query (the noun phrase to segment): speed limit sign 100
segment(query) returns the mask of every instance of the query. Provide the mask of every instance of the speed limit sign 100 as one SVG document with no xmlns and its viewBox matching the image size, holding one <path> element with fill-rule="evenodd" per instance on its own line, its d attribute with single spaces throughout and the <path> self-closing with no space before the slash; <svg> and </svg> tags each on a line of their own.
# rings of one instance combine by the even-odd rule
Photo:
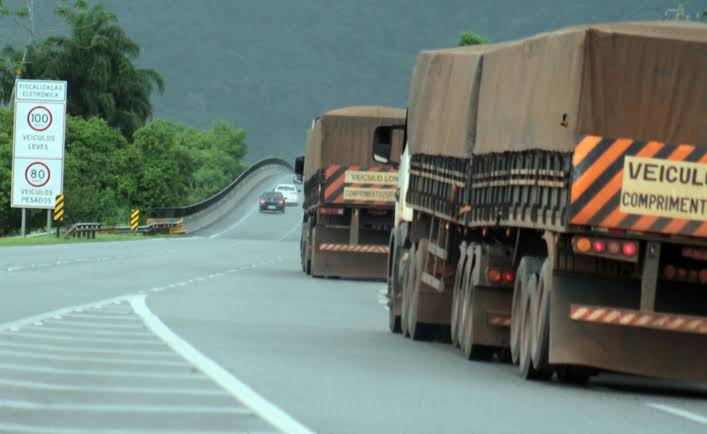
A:
<svg viewBox="0 0 707 434">
<path fill-rule="evenodd" d="M 27 122 L 30 128 L 35 131 L 40 132 L 45 131 L 50 128 L 53 122 L 53 117 L 51 111 L 47 108 L 43 106 L 34 106 L 28 113 L 27 118 Z"/>
</svg>

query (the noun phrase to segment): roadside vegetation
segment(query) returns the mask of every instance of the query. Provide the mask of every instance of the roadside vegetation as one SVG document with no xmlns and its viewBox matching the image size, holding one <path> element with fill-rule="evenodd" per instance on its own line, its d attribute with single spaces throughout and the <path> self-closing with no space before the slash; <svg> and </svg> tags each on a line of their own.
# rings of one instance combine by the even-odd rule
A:
<svg viewBox="0 0 707 434">
<path fill-rule="evenodd" d="M 146 239 L 141 233 L 136 234 L 97 234 L 95 239 L 77 238 L 65 238 L 63 237 L 57 238 L 55 234 L 37 235 L 29 237 L 14 236 L 10 237 L 4 237 L 0 238 L 0 247 L 26 246 L 41 245 L 66 244 L 71 244 L 92 242 L 113 241 L 130 241 Z M 167 236 L 152 236 L 150 239 Z"/>
<path fill-rule="evenodd" d="M 15 78 L 61 80 L 68 81 L 66 152 L 64 176 L 65 223 L 88 221 L 109 224 L 127 224 L 131 207 L 141 209 L 144 216 L 150 208 L 187 205 L 203 199 L 223 188 L 246 168 L 242 160 L 247 151 L 245 131 L 223 121 L 214 121 L 211 129 L 203 130 L 166 120 L 152 120 L 153 108 L 151 99 L 155 93 L 163 91 L 166 84 L 158 70 L 136 67 L 141 48 L 122 28 L 116 16 L 100 5 L 89 6 L 85 0 L 60 0 L 56 2 L 25 0 L 19 9 L 12 9 L 0 0 L 0 12 L 4 17 L 2 24 L 16 26 L 18 32 L 25 32 L 28 38 L 23 46 L 6 46 L 0 54 L 0 100 L 6 108 L 0 108 L 0 237 L 18 233 L 21 221 L 21 211 L 10 207 L 13 123 L 12 102 Z M 38 7 L 55 7 L 54 14 L 65 23 L 65 29 L 55 35 L 41 38 L 36 37 L 34 15 Z M 30 230 L 46 224 L 46 210 L 28 212 Z"/>
</svg>

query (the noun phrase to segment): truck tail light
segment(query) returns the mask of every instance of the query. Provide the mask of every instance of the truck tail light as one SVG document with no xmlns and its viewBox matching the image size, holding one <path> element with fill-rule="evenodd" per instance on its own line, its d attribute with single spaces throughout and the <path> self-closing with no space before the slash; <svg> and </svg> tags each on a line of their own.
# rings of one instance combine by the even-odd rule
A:
<svg viewBox="0 0 707 434">
<path fill-rule="evenodd" d="M 589 255 L 632 262 L 638 262 L 638 252 L 639 246 L 637 241 L 623 241 L 621 240 L 582 236 L 575 236 L 572 241 L 573 250 L 577 253 Z"/>
<path fill-rule="evenodd" d="M 487 279 L 489 283 L 496 284 L 502 284 L 506 285 L 509 284 L 513 284 L 515 277 L 515 273 L 510 270 L 504 270 L 492 267 L 489 267 L 487 273 Z"/>
<path fill-rule="evenodd" d="M 636 255 L 638 248 L 637 243 L 630 241 L 626 242 L 624 242 L 622 246 L 622 251 L 625 256 L 629 257 L 633 257 Z"/>
<path fill-rule="evenodd" d="M 514 272 L 510 271 L 507 271 L 503 273 L 503 278 L 504 282 L 509 283 L 513 283 L 514 281 L 515 276 Z"/>
<path fill-rule="evenodd" d="M 603 253 L 606 249 L 606 245 L 603 240 L 602 240 L 597 239 L 593 241 L 592 246 L 592 251 L 596 253 Z"/>
</svg>

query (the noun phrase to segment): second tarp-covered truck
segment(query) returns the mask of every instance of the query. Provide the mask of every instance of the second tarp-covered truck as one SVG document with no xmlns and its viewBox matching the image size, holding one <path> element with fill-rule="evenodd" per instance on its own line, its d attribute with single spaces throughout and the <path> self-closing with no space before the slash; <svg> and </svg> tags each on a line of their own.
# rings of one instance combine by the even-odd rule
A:
<svg viewBox="0 0 707 434">
<path fill-rule="evenodd" d="M 562 381 L 581 382 L 600 370 L 707 382 L 707 103 L 707 26 L 687 23 L 626 23 L 576 27 L 503 44 L 425 52 L 420 54 L 412 79 L 406 146 L 402 160 L 399 205 L 401 218 L 392 234 L 389 266 L 390 328 L 416 339 L 450 336 L 468 358 L 489 359 L 496 353 L 514 361 L 525 378 L 548 378 L 556 373 Z M 374 155 L 377 161 L 390 162 L 385 130 L 400 127 L 382 127 L 374 136 Z"/>
<path fill-rule="evenodd" d="M 304 213 L 301 241 L 301 258 L 303 271 L 314 276 L 381 279 L 386 277 L 386 260 L 389 234 L 393 224 L 395 197 L 398 179 L 398 170 L 394 166 L 376 163 L 371 157 L 370 142 L 374 130 L 381 125 L 404 122 L 406 112 L 402 109 L 377 106 L 358 106 L 338 109 L 325 113 L 314 120 L 311 129 L 307 131 L 306 154 L 295 161 L 295 172 L 304 179 Z M 400 137 L 389 151 L 399 157 L 402 142 Z"/>
</svg>

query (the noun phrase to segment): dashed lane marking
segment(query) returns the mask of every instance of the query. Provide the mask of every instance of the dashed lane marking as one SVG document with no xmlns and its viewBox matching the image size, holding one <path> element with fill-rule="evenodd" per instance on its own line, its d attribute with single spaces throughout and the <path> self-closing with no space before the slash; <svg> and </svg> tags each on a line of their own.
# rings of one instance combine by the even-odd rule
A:
<svg viewBox="0 0 707 434">
<path fill-rule="evenodd" d="M 206 389 L 202 387 L 188 388 L 139 387 L 123 386 L 98 386 L 56 383 L 50 383 L 33 381 L 9 379 L 0 378 L 0 385 L 10 387 L 24 388 L 30 390 L 56 391 L 63 392 L 91 392 L 125 394 L 165 395 L 163 394 L 193 396 L 197 397 L 202 396 L 213 396 L 217 397 L 232 396 L 221 389 Z"/>
<path fill-rule="evenodd" d="M 278 429 L 285 433 L 300 434 L 309 434 L 313 432 L 286 413 L 262 397 L 249 387 L 240 381 L 215 362 L 204 355 L 193 347 L 187 342 L 174 333 L 155 315 L 148 309 L 144 295 L 131 297 L 130 302 L 137 315 L 141 317 L 147 326 L 171 348 L 198 369 L 231 394 L 238 400 L 250 408 L 262 418 Z"/>
<path fill-rule="evenodd" d="M 646 403 L 645 405 L 648 407 L 683 418 L 703 425 L 707 425 L 707 417 L 674 407 L 662 404 L 654 403 Z"/>
<path fill-rule="evenodd" d="M 143 430 L 101 429 L 76 429 L 72 428 L 66 429 L 51 427 L 49 426 L 43 427 L 4 423 L 0 422 L 0 432 L 4 433 L 29 434 L 175 434 L 175 430 L 162 431 L 164 430 L 151 430 L 147 431 Z M 263 432 L 250 430 L 246 432 L 232 431 L 214 431 L 190 430 L 188 434 L 274 434 L 271 432 Z"/>
<path fill-rule="evenodd" d="M 49 360 L 67 362 L 81 362 L 103 364 L 141 366 L 178 367 L 184 367 L 188 366 L 185 361 L 152 360 L 143 358 L 139 359 L 96 357 L 92 357 L 84 355 L 78 356 L 57 355 L 48 353 L 42 353 L 35 351 L 31 352 L 27 351 L 11 351 L 0 349 L 0 357 L 9 357 L 30 359 L 37 360 Z"/>
<path fill-rule="evenodd" d="M 113 413 L 172 413 L 176 412 L 183 413 L 216 414 L 245 415 L 252 415 L 253 413 L 251 409 L 228 406 L 216 406 L 154 405 L 116 405 L 94 404 L 53 404 L 29 402 L 25 401 L 4 400 L 0 399 L 0 408 L 5 408 L 19 410 L 37 410 L 55 412 L 59 411 L 66 412 L 90 412 Z"/>
<path fill-rule="evenodd" d="M 172 373 L 138 372 L 133 370 L 125 371 L 105 370 L 75 369 L 57 368 L 53 367 L 30 365 L 20 365 L 5 363 L 0 363 L 0 370 L 19 372 L 48 374 L 82 376 L 113 377 L 125 377 L 174 380 L 188 380 L 197 382 L 208 381 L 207 377 L 195 373 L 183 374 Z"/>
</svg>

